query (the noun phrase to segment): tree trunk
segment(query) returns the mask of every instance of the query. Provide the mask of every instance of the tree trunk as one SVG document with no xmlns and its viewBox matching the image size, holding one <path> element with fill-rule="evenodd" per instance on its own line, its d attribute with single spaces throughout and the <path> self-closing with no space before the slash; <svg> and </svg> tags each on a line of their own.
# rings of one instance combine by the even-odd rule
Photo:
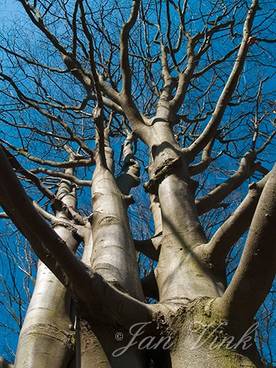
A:
<svg viewBox="0 0 276 368">
<path fill-rule="evenodd" d="M 72 327 L 71 312 L 71 298 L 70 291 L 66 288 L 61 283 L 45 264 L 40 261 L 38 263 L 36 282 L 33 293 L 20 334 L 16 356 L 15 368 L 31 367 L 44 368 L 48 367 L 57 368 L 67 368 L 68 364 L 72 359 L 74 347 L 74 335 Z M 67 218 L 62 212 L 57 211 L 56 218 L 61 224 L 54 227 L 55 232 L 64 240 L 72 252 L 75 252 L 78 242 L 73 233 Z M 75 189 L 66 182 L 61 182 L 57 194 L 57 199 L 61 198 L 65 204 L 74 208 L 76 203 L 75 193 Z M 68 168 L 66 172 L 72 172 Z"/>
<path fill-rule="evenodd" d="M 237 335 L 229 322 L 220 318 L 218 314 L 213 310 L 212 305 L 213 299 L 205 297 L 196 299 L 185 307 L 179 309 L 171 322 L 172 336 L 174 343 L 171 353 L 171 360 L 172 368 L 186 368 L 206 367 L 214 368 L 219 366 L 233 368 L 246 367 L 259 368 L 264 366 L 259 357 L 254 341 L 254 333 L 256 326 L 253 320 L 248 329 Z"/>
</svg>

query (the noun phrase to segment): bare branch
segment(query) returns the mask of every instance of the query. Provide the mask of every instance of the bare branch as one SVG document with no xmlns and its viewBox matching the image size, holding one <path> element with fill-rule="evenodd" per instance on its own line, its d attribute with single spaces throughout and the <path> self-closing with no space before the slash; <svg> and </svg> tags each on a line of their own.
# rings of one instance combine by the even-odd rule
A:
<svg viewBox="0 0 276 368">
<path fill-rule="evenodd" d="M 132 7 L 131 12 L 129 18 L 125 23 L 122 28 L 121 32 L 120 45 L 120 59 L 122 78 L 122 93 L 130 99 L 131 93 L 131 84 L 132 78 L 131 74 L 132 74 L 129 62 L 128 40 L 130 32 L 136 22 L 141 1 L 139 0 L 132 0 Z"/>
<path fill-rule="evenodd" d="M 242 326 L 246 325 L 253 317 L 264 300 L 271 287 L 276 271 L 276 234 L 275 230 L 276 212 L 276 167 L 275 165 L 264 188 L 259 201 L 250 227 L 248 236 L 240 262 L 231 282 L 222 297 L 217 300 L 217 306 L 222 313 L 228 316 L 237 323 L 241 323 Z"/>
<path fill-rule="evenodd" d="M 27 151 L 27 150 L 23 148 L 17 147 L 8 142 L 4 140 L 0 139 L 2 142 L 19 155 L 26 157 L 29 160 L 33 162 L 37 163 L 41 165 L 51 166 L 57 168 L 72 168 L 82 166 L 89 166 L 95 163 L 94 158 L 95 157 L 87 158 L 83 158 L 83 156 L 77 155 L 72 160 L 59 162 L 57 161 L 48 160 L 44 159 L 34 156 Z"/>
<path fill-rule="evenodd" d="M 267 174 L 260 182 L 250 184 L 248 194 L 233 213 L 222 225 L 216 232 L 206 246 L 206 250 L 209 256 L 211 263 L 218 267 L 224 267 L 226 257 L 228 254 L 231 248 L 239 239 L 250 226 L 256 208 L 263 189 L 267 181 L 270 174 Z"/>
<path fill-rule="evenodd" d="M 39 257 L 59 279 L 66 286 L 72 288 L 74 293 L 87 305 L 88 310 L 99 310 L 99 306 L 105 305 L 106 309 L 97 314 L 99 319 L 103 319 L 110 318 L 127 327 L 138 321 L 151 321 L 152 317 L 152 312 L 151 308 L 124 293 L 122 293 L 106 282 L 98 275 L 93 273 L 79 260 L 74 255 L 68 248 L 64 242 L 37 212 L 27 196 L 15 175 L 2 148 L 0 146 L 0 170 L 2 174 L 0 180 L 0 203 L 11 219 L 24 236 L 29 240 L 32 247 Z M 79 285 L 79 280 L 83 281 Z M 118 308 L 113 308 L 115 304 Z"/>
<path fill-rule="evenodd" d="M 67 180 L 79 186 L 86 186 L 90 187 L 91 185 L 91 180 L 82 180 L 77 178 L 76 176 L 59 171 L 55 171 L 44 168 L 38 168 L 30 170 L 31 173 L 34 174 L 42 173 L 48 175 L 46 176 L 62 178 Z"/>
<path fill-rule="evenodd" d="M 245 62 L 247 53 L 249 49 L 250 45 L 249 39 L 255 14 L 258 8 L 258 0 L 253 0 L 245 21 L 243 31 L 243 35 L 240 47 L 232 70 L 220 96 L 218 100 L 214 111 L 210 120 L 204 130 L 198 138 L 190 145 L 189 149 L 191 158 L 194 158 L 203 148 L 215 135 L 218 127 L 224 115 L 227 106 L 232 96 L 237 84 Z"/>
<path fill-rule="evenodd" d="M 204 149 L 202 153 L 202 158 L 200 162 L 194 165 L 191 165 L 189 168 L 189 172 L 191 176 L 197 175 L 202 172 L 206 170 L 209 167 L 210 163 L 214 161 L 214 160 L 219 157 L 214 158 L 211 156 L 212 146 L 213 146 L 214 140 L 211 140 Z"/>
<path fill-rule="evenodd" d="M 238 188 L 241 184 L 253 174 L 258 164 L 253 163 L 256 156 L 255 152 L 250 151 L 241 159 L 240 165 L 238 169 L 234 175 L 233 175 L 223 183 L 219 185 L 203 197 L 196 200 L 196 204 L 199 215 L 201 215 L 206 212 L 214 208 L 233 191 Z"/>
</svg>

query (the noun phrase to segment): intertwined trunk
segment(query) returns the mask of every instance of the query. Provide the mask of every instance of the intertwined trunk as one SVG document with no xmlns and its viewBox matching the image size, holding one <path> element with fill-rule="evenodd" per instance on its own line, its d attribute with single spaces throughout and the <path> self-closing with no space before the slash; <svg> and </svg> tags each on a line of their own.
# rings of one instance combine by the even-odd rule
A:
<svg viewBox="0 0 276 368">
<path fill-rule="evenodd" d="M 84 259 L 89 266 L 111 284 L 139 300 L 143 300 L 143 294 L 139 278 L 135 250 L 129 227 L 127 215 L 127 201 L 126 197 L 120 190 L 112 173 L 112 153 L 110 147 L 105 147 L 105 156 L 106 166 L 102 164 L 100 153 L 96 160 L 96 168 L 93 175 L 92 192 L 93 216 L 91 220 L 91 228 L 88 229 L 88 234 L 84 243 L 85 248 Z M 131 348 L 124 354 L 117 358 L 113 358 L 112 353 L 118 346 L 115 336 L 119 329 L 127 338 L 128 332 L 123 328 L 112 323 L 99 320 L 94 322 L 90 325 L 82 319 L 80 326 L 80 337 L 81 361 L 80 366 L 83 368 L 88 368 L 94 365 L 98 367 L 123 367 L 131 366 L 139 368 L 144 366 L 144 359 L 143 354 L 136 350 Z M 110 300 L 111 305 L 114 301 Z M 106 308 L 103 304 L 102 308 Z"/>
<path fill-rule="evenodd" d="M 199 221 L 194 198 L 194 183 L 189 176 L 187 156 L 183 155 L 166 123 L 159 120 L 153 127 L 153 133 L 148 144 L 152 154 L 152 161 L 149 170 L 151 179 L 147 185 L 148 190 L 157 195 L 161 207 L 162 227 L 162 233 L 161 248 L 157 267 L 155 271 L 162 316 L 163 333 L 171 338 L 172 343 L 169 362 L 163 362 L 165 367 L 179 368 L 188 367 L 215 367 L 219 365 L 227 367 L 262 367 L 261 362 L 254 344 L 254 330 L 250 337 L 250 348 L 245 348 L 244 341 L 240 338 L 246 332 L 245 323 L 242 328 L 220 314 L 217 310 L 212 307 L 214 300 L 224 293 L 225 286 L 224 273 L 218 272 L 224 262 L 222 256 L 218 265 L 209 258 L 206 245 L 207 240 Z M 250 330 L 253 320 L 246 327 Z M 234 343 L 228 343 L 233 337 Z M 233 348 L 236 343 L 238 348 Z"/>
<path fill-rule="evenodd" d="M 134 342 L 128 346 L 129 342 L 133 340 L 134 331 L 117 322 L 116 313 L 120 313 L 120 306 L 116 305 L 116 311 L 106 322 L 101 316 L 107 306 L 99 304 L 90 316 L 89 306 L 78 303 L 70 310 L 72 296 L 43 263 L 39 263 L 35 289 L 20 336 L 17 354 L 16 367 L 46 367 L 67 368 L 76 366 L 81 368 L 98 367 L 150 367 L 152 363 L 157 367 L 170 367 L 174 368 L 207 366 L 215 368 L 218 364 L 228 367 L 261 367 L 254 345 L 243 351 L 243 340 L 235 350 L 234 344 L 226 345 L 233 335 L 236 344 L 246 330 L 245 325 L 241 329 L 219 313 L 218 309 L 213 308 L 214 301 L 224 293 L 224 275 L 219 272 L 208 256 L 206 249 L 207 240 L 199 221 L 194 199 L 194 183 L 189 176 L 187 159 L 178 146 L 166 122 L 161 121 L 153 125 L 150 140 L 145 139 L 151 153 L 150 179 L 146 186 L 151 195 L 155 199 L 154 214 L 156 233 L 162 231 L 158 265 L 155 274 L 160 303 L 153 306 L 152 323 L 146 325 Z M 96 168 L 93 175 L 92 190 L 93 215 L 80 234 L 84 241 L 84 251 L 82 261 L 114 287 L 142 302 L 144 297 L 138 273 L 135 248 L 128 224 L 127 207 L 129 200 L 128 194 L 133 184 L 137 170 L 133 170 L 132 150 L 126 145 L 124 153 L 126 161 L 125 167 L 131 179 L 128 184 L 126 176 L 123 181 L 114 177 L 112 166 L 112 152 L 105 140 L 104 161 L 99 151 L 96 160 Z M 61 222 L 55 226 L 55 230 L 72 251 L 76 250 L 78 236 L 74 235 L 69 220 L 57 212 L 57 219 Z M 68 206 L 75 207 L 74 193 L 67 184 L 62 182 L 58 194 Z M 164 337 L 168 338 L 170 349 L 160 343 L 158 348 L 147 343 L 155 338 L 155 343 Z M 113 355 L 121 348 L 123 353 Z M 106 303 L 114 303 L 111 297 Z"/>
</svg>

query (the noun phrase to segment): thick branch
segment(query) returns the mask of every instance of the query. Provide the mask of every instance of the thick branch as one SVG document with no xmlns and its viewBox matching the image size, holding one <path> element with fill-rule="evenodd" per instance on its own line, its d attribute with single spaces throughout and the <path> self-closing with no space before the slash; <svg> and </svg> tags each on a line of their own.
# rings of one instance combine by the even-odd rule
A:
<svg viewBox="0 0 276 368">
<path fill-rule="evenodd" d="M 124 293 L 121 292 L 106 282 L 98 275 L 93 273 L 79 260 L 73 254 L 62 240 L 37 212 L 25 192 L 18 180 L 6 156 L 0 146 L 0 170 L 1 174 L 0 183 L 0 203 L 16 226 L 29 241 L 32 247 L 38 256 L 59 279 L 66 287 L 70 286 L 81 301 L 86 304 L 88 310 L 97 310 L 97 314 L 102 318 L 110 318 L 118 322 L 127 327 L 132 324 L 138 321 L 150 321 L 152 313 L 149 307 Z M 82 280 L 81 285 L 78 280 Z"/>
<path fill-rule="evenodd" d="M 268 173 L 262 180 L 256 183 L 252 183 L 249 187 L 249 191 L 247 195 L 238 207 L 216 232 L 210 241 L 206 246 L 207 253 L 209 254 L 209 258 L 212 264 L 224 267 L 225 263 L 225 259 L 233 244 L 235 244 L 250 225 L 262 191 L 268 179 L 269 175 Z"/>
<path fill-rule="evenodd" d="M 130 32 L 136 22 L 141 1 L 139 0 L 133 0 L 132 5 L 131 13 L 127 22 L 123 25 L 121 33 L 120 44 L 120 58 L 122 77 L 122 93 L 130 97 L 131 95 L 131 83 L 132 79 L 131 75 L 132 73 L 129 63 L 129 44 L 128 46 Z"/>
<path fill-rule="evenodd" d="M 260 306 L 263 302 L 271 287 L 276 271 L 276 234 L 275 230 L 276 212 L 276 165 L 275 165 L 264 188 L 259 201 L 250 227 L 248 236 L 242 256 L 238 267 L 229 286 L 222 297 L 216 301 L 218 306 L 225 315 L 244 323 L 252 319 Z"/>
<path fill-rule="evenodd" d="M 239 168 L 236 173 L 224 182 L 216 187 L 206 195 L 204 197 L 200 198 L 196 201 L 197 210 L 200 216 L 201 215 L 209 211 L 213 208 L 216 208 L 221 201 L 225 199 L 228 195 L 236 189 L 247 179 L 252 175 L 256 168 L 256 164 L 254 163 L 255 153 L 251 151 L 244 156 L 241 161 Z"/>
<path fill-rule="evenodd" d="M 0 165 L 1 169 L 0 190 L 0 202 L 5 211 L 16 226 L 29 241 L 40 259 L 51 269 L 62 282 L 68 285 L 68 279 L 64 272 L 57 263 L 58 259 L 64 259 L 64 263 L 68 266 L 71 262 L 72 254 L 65 253 L 69 250 L 63 242 L 38 213 L 29 199 L 19 182 L 2 148 L 0 146 Z M 58 257 L 56 260 L 51 251 L 54 250 L 53 254 Z M 66 250 L 63 255 L 63 248 Z M 72 273 L 74 269 L 72 266 Z"/>
<path fill-rule="evenodd" d="M 200 162 L 194 165 L 191 165 L 189 168 L 189 172 L 191 176 L 197 175 L 202 172 L 206 170 L 209 166 L 211 162 L 215 160 L 215 158 L 212 158 L 211 153 L 214 140 L 211 140 L 208 144 L 204 149 L 202 153 L 202 158 Z"/>
<path fill-rule="evenodd" d="M 169 121 L 171 120 L 170 113 L 170 109 L 169 102 L 171 98 L 172 89 L 173 85 L 173 80 L 170 74 L 167 57 L 167 51 L 165 47 L 162 42 L 160 40 L 161 56 L 162 74 L 163 82 L 163 86 L 161 94 L 157 104 L 156 114 L 155 118 L 159 118 L 164 120 L 165 121 Z"/>
<path fill-rule="evenodd" d="M 195 44 L 195 39 L 191 37 L 189 37 L 187 47 L 187 52 L 188 62 L 186 67 L 184 71 L 179 76 L 179 80 L 175 96 L 171 102 L 170 103 L 171 108 L 173 109 L 175 113 L 177 112 L 184 100 L 185 94 L 193 74 L 198 62 L 198 55 L 196 55 L 194 50 Z"/>
<path fill-rule="evenodd" d="M 31 181 L 41 192 L 44 195 L 51 200 L 53 207 L 62 211 L 70 217 L 68 218 L 73 218 L 76 222 L 80 224 L 84 224 L 84 220 L 82 216 L 78 212 L 73 209 L 68 207 L 64 202 L 56 197 L 46 186 L 42 184 L 41 180 L 31 171 L 25 169 L 9 151 L 4 147 L 2 149 L 6 155 L 10 163 L 15 170 L 23 175 L 27 179 Z M 59 173 L 62 175 L 51 175 L 53 176 L 65 178 L 64 177 L 68 179 L 67 174 L 70 178 L 70 174 L 64 173 Z M 57 173 L 55 172 L 49 171 L 49 173 Z"/>
<path fill-rule="evenodd" d="M 224 115 L 225 110 L 227 106 L 230 101 L 234 91 L 236 87 L 246 59 L 247 54 L 250 44 L 249 40 L 253 22 L 255 14 L 258 8 L 258 0 L 253 0 L 245 21 L 243 31 L 243 35 L 240 47 L 232 70 L 227 81 L 223 90 L 218 100 L 214 111 L 210 120 L 204 130 L 201 134 L 192 144 L 189 148 L 192 159 L 202 150 L 211 139 L 215 136 L 217 128 L 219 125 Z"/>
</svg>

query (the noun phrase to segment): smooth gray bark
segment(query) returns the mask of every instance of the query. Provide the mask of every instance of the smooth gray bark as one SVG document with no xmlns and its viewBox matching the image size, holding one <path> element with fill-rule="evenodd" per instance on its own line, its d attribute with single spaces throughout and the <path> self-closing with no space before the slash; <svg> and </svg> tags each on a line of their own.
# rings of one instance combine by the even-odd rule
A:
<svg viewBox="0 0 276 368">
<path fill-rule="evenodd" d="M 39 261 L 35 286 L 33 293 L 20 334 L 16 356 L 15 368 L 31 367 L 44 368 L 48 367 L 59 368 L 66 368 L 72 357 L 74 346 L 74 334 L 72 330 L 72 322 L 70 314 L 71 298 L 68 288 L 67 290 L 46 265 Z M 60 183 L 57 195 L 65 204 L 74 208 L 76 203 L 75 190 L 72 186 L 64 182 Z M 76 250 L 78 242 L 72 233 L 71 229 L 65 226 L 57 225 L 54 229 L 72 251 Z M 57 221 L 65 221 L 69 224 L 68 220 L 63 213 L 57 212 L 56 217 Z"/>
</svg>

